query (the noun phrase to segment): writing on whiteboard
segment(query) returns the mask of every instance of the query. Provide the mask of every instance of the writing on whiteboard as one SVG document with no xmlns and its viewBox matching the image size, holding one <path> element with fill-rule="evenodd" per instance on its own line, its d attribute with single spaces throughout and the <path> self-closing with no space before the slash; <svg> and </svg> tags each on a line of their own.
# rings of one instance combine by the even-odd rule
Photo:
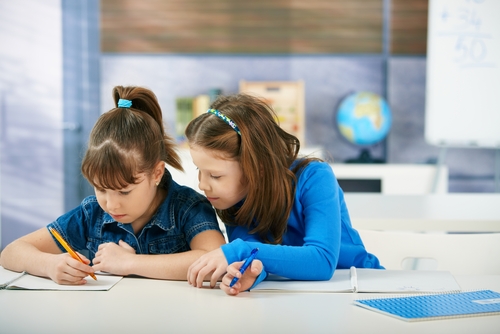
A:
<svg viewBox="0 0 500 334">
<path fill-rule="evenodd" d="M 430 144 L 442 146 L 496 148 L 500 148 L 500 95 L 500 0 L 429 0 L 429 19 L 427 44 L 425 118 L 425 138 Z"/>
<path fill-rule="evenodd" d="M 499 43 L 494 39 L 499 36 L 493 36 L 483 18 L 484 4 L 488 0 L 464 0 L 458 6 L 451 8 L 444 3 L 438 14 L 440 19 L 437 21 L 440 28 L 436 30 L 436 34 L 439 39 L 453 39 L 453 44 L 452 61 L 462 68 L 483 67 L 495 67 L 496 63 L 490 51 L 492 43 Z"/>
</svg>

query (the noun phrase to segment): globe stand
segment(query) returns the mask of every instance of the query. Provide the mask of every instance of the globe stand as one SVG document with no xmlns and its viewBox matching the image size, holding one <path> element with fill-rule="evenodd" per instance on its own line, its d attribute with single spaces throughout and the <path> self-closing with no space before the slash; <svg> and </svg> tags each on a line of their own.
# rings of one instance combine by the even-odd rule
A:
<svg viewBox="0 0 500 334">
<path fill-rule="evenodd" d="M 382 159 L 377 159 L 372 157 L 369 150 L 367 149 L 362 149 L 360 154 L 357 158 L 349 159 L 348 159 L 344 162 L 349 163 L 383 163 L 386 162 Z"/>
</svg>

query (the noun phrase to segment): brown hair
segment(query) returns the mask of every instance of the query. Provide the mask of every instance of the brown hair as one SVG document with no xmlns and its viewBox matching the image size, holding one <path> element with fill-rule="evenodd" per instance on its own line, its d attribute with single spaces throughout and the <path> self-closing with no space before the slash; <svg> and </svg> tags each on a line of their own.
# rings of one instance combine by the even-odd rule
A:
<svg viewBox="0 0 500 334">
<path fill-rule="evenodd" d="M 163 161 L 175 168 L 182 171 L 183 169 L 172 138 L 165 134 L 160 106 L 154 93 L 148 89 L 140 87 L 131 87 L 115 86 L 112 93 L 116 106 L 120 98 L 128 100 L 132 103 L 130 108 L 117 107 L 101 115 L 91 131 L 87 150 L 83 159 L 81 169 L 83 176 L 95 187 L 118 190 L 136 182 L 137 173 L 146 173 L 150 176 L 158 162 Z"/>
<path fill-rule="evenodd" d="M 282 237 L 286 230 L 289 215 L 293 205 L 297 171 L 312 160 L 319 160 L 312 158 L 304 158 L 290 171 L 291 164 L 297 159 L 300 146 L 299 139 L 283 130 L 276 121 L 277 117 L 271 107 L 262 100 L 256 97 L 241 93 L 229 96 L 219 96 L 210 107 L 218 110 L 232 120 L 239 128 L 241 136 L 225 122 L 215 115 L 208 113 L 201 115 L 189 123 L 186 129 L 186 136 L 190 145 L 195 145 L 203 148 L 220 152 L 222 158 L 232 159 L 240 163 L 245 179 L 241 181 L 248 184 L 249 192 L 241 208 L 234 207 L 224 210 L 216 210 L 223 222 L 253 228 L 250 233 L 257 233 L 265 242 L 278 244 L 282 242 Z"/>
</svg>

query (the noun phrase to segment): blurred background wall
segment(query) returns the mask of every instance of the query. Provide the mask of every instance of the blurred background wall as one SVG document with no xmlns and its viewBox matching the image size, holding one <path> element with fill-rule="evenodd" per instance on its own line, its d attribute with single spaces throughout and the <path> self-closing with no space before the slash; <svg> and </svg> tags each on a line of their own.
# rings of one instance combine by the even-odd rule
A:
<svg viewBox="0 0 500 334">
<path fill-rule="evenodd" d="M 79 203 L 84 196 L 93 193 L 80 175 L 79 164 L 89 132 L 99 114 L 113 107 L 111 89 L 116 85 L 141 85 L 151 88 L 158 96 L 169 132 L 175 129 L 176 98 L 186 96 L 196 96 L 219 88 L 223 94 L 237 93 L 240 81 L 275 81 L 302 80 L 305 86 L 306 146 L 322 146 L 327 160 L 338 163 L 359 155 L 360 148 L 346 141 L 338 132 L 335 122 L 335 111 L 343 97 L 354 91 L 370 91 L 386 97 L 394 116 L 391 130 L 385 142 L 368 148 L 374 157 L 382 157 L 388 164 L 435 164 L 440 149 L 426 143 L 424 136 L 426 67 L 427 0 L 316 0 L 312 1 L 272 0 L 241 1 L 121 0 L 0 0 L 0 135 L 1 141 L 0 180 L 1 248 L 15 238 L 45 225 Z M 449 192 L 495 192 L 495 151 L 487 149 L 456 149 L 448 149 L 446 161 L 449 171 Z"/>
<path fill-rule="evenodd" d="M 16 238 L 44 226 L 72 207 L 76 206 L 91 189 L 81 176 L 79 168 L 82 154 L 89 132 L 99 114 L 100 59 L 99 36 L 99 1 L 24 0 L 16 1 L 0 0 L 0 122 L 0 214 L 1 248 Z"/>
</svg>

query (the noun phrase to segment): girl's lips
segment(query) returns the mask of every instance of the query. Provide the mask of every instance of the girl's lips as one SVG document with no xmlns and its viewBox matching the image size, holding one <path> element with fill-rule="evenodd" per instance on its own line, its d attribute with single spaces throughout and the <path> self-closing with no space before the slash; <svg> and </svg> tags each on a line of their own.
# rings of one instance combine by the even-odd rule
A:
<svg viewBox="0 0 500 334">
<path fill-rule="evenodd" d="M 125 214 L 119 215 L 110 214 L 113 218 L 113 219 L 117 220 L 122 218 L 126 216 Z"/>
</svg>

